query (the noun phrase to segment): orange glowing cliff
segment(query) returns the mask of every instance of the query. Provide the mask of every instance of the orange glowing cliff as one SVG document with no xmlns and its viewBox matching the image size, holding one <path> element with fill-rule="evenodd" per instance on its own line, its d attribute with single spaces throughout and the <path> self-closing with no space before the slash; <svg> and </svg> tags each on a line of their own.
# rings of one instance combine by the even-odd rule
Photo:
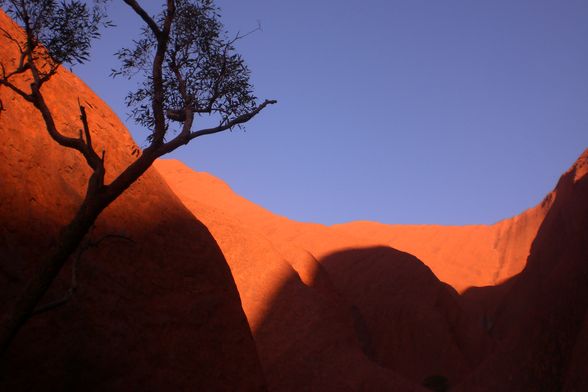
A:
<svg viewBox="0 0 588 392">
<path fill-rule="evenodd" d="M 45 304 L 63 297 L 76 276 L 77 289 L 67 304 L 34 316 L 17 337 L 6 356 L 0 359 L 0 391 L 55 391 L 417 391 L 588 391 L 588 149 L 564 175 L 543 202 L 519 215 L 491 225 L 454 226 L 402 225 L 356 222 L 331 226 L 296 222 L 274 214 L 234 193 L 227 184 L 207 173 L 197 172 L 177 161 L 162 160 L 101 215 L 78 256 L 71 261 L 44 299 Z M 8 89 L 0 88 L 0 139 L 0 311 L 14 301 L 34 269 L 39 256 L 52 246 L 59 229 L 70 219 L 80 201 L 89 172 L 81 156 L 56 145 L 47 134 L 39 114 Z M 87 106 L 94 144 L 107 152 L 107 181 L 132 161 L 137 145 L 110 109 L 71 73 L 62 68 L 46 86 L 46 98 L 61 127 L 75 134 L 78 128 L 77 98 Z M 0 35 L 0 62 L 15 62 L 15 54 L 7 40 Z M 0 12 L 0 27 L 11 30 L 15 25 Z"/>
</svg>

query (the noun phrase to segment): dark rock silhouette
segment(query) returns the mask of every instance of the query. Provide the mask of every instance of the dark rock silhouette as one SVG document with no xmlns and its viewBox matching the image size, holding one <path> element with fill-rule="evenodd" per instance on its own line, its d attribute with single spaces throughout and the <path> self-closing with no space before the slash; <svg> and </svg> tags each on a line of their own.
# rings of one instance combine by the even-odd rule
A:
<svg viewBox="0 0 588 392">
<path fill-rule="evenodd" d="M 466 391 L 523 390 L 558 391 L 576 391 L 585 390 L 587 385 L 585 378 L 588 369 L 586 360 L 586 316 L 588 309 L 588 173 L 588 149 L 566 174 L 562 176 L 554 192 L 554 201 L 533 243 L 525 269 L 515 278 L 499 301 L 494 315 L 495 323 L 492 334 L 500 343 L 497 348 L 463 384 L 460 390 Z"/>
</svg>

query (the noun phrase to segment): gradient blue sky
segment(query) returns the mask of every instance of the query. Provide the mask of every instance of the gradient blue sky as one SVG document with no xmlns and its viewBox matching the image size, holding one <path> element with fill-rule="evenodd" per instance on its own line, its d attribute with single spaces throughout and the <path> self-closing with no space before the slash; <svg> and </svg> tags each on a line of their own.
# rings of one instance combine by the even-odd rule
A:
<svg viewBox="0 0 588 392">
<path fill-rule="evenodd" d="M 239 130 L 198 140 L 171 155 L 197 170 L 207 171 L 225 180 L 237 193 L 275 212 L 297 220 L 329 224 L 355 220 L 372 220 L 387 223 L 425 223 L 448 224 L 493 223 L 539 203 L 562 174 L 588 145 L 588 2 L 584 0 L 427 0 L 296 0 L 218 0 L 228 32 L 249 31 L 260 21 L 264 29 L 239 42 L 239 49 L 252 69 L 257 96 L 280 101 L 249 123 L 246 133 Z M 123 98 L 130 86 L 124 80 L 108 78 L 109 70 L 116 65 L 113 53 L 136 36 L 139 20 L 117 1 L 111 7 L 117 28 L 109 31 L 95 47 L 92 63 L 73 69 L 126 121 Z M 144 144 L 146 134 L 127 119 L 127 125 L 140 145 Z"/>
</svg>

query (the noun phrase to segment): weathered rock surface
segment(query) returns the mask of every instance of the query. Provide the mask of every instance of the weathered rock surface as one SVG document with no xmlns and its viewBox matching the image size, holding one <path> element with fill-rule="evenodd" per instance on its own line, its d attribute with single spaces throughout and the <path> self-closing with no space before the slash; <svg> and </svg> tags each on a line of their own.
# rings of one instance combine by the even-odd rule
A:
<svg viewBox="0 0 588 392">
<path fill-rule="evenodd" d="M 262 390 L 289 391 L 422 391 L 425 378 L 459 391 L 579 391 L 588 389 L 588 150 L 564 176 L 541 204 L 517 216 L 492 225 L 455 227 L 382 225 L 368 221 L 331 226 L 295 222 L 272 213 L 235 194 L 225 183 L 207 174 L 195 172 L 176 161 L 160 161 L 101 216 L 88 239 L 99 245 L 87 247 L 75 264 L 78 290 L 67 304 L 34 317 L 18 336 L 8 355 L 0 361 L 0 390 L 143 390 Z M 89 173 L 80 155 L 56 145 L 49 137 L 38 114 L 9 90 L 0 88 L 0 125 L 0 310 L 16 298 L 40 257 L 54 242 L 58 231 L 70 219 L 79 205 Z M 62 131 L 76 136 L 80 126 L 76 100 L 87 106 L 95 144 L 106 151 L 109 180 L 132 160 L 137 146 L 108 107 L 67 70 L 61 70 L 44 89 Z M 44 300 L 45 304 L 62 297 L 70 286 L 73 272 L 71 262 Z M 9 67 L 16 54 L 8 41 L 0 36 L 0 61 Z M 9 19 L 0 13 L 0 26 L 17 33 Z"/>
<path fill-rule="evenodd" d="M 588 178 L 587 174 L 588 154 L 587 149 L 572 168 L 561 177 L 553 194 L 553 204 L 547 213 L 534 241 L 524 270 L 510 282 L 505 293 L 498 303 L 493 317 L 494 323 L 492 334 L 499 343 L 496 350 L 484 360 L 483 364 L 464 382 L 460 389 L 464 391 L 526 390 L 549 391 L 586 391 L 587 341 L 586 317 L 588 313 Z"/>
<path fill-rule="evenodd" d="M 103 213 L 89 237 L 92 242 L 113 234 L 133 240 L 109 238 L 83 252 L 76 267 L 78 290 L 67 304 L 36 316 L 25 326 L 0 364 L 0 391 L 35 390 L 76 391 L 265 390 L 265 384 L 256 350 L 232 276 L 221 251 L 207 229 L 188 212 L 155 170 L 151 170 Z M 22 289 L 38 258 L 54 243 L 58 230 L 70 220 L 81 200 L 89 172 L 81 156 L 75 152 L 61 147 L 51 140 L 37 111 L 5 87 L 0 89 L 0 99 L 5 110 L 0 113 L 0 270 L 0 311 L 4 312 Z M 98 150 L 106 150 L 107 181 L 131 162 L 135 144 L 115 114 L 78 79 L 64 68 L 42 89 L 60 129 L 70 135 L 77 135 L 80 124 L 77 100 L 87 107 L 93 138 Z M 70 285 L 71 262 L 42 302 L 47 303 L 63 297 Z M 17 53 L 3 34 L 0 38 L 0 61 L 9 69 Z M 0 12 L 0 26 L 14 34 L 19 34 L 8 17 Z"/>
<path fill-rule="evenodd" d="M 585 383 L 580 375 L 586 368 L 585 304 L 577 300 L 573 311 L 567 308 L 556 314 L 575 314 L 554 325 L 520 320 L 514 323 L 503 313 L 517 302 L 531 306 L 544 281 L 528 276 L 527 256 L 540 242 L 549 243 L 558 236 L 542 235 L 551 220 L 550 216 L 563 206 L 570 211 L 563 222 L 579 221 L 572 224 L 579 236 L 586 236 L 588 225 L 582 215 L 588 199 L 581 186 L 565 191 L 566 178 L 573 177 L 578 184 L 586 180 L 586 153 L 540 205 L 494 225 L 457 227 L 384 225 L 370 222 L 356 222 L 332 227 L 295 222 L 276 215 L 235 194 L 226 184 L 209 174 L 194 172 L 178 161 L 159 161 L 155 165 L 185 205 L 207 225 L 217 240 L 233 272 L 259 351 L 270 390 L 415 390 L 429 376 L 439 375 L 448 380 L 450 386 L 470 390 L 532 390 L 543 383 L 552 391 L 565 384 L 568 389 Z M 510 336 L 529 338 L 533 333 L 543 336 L 563 334 L 570 336 L 559 366 L 545 339 L 537 338 L 536 351 L 525 352 L 525 346 Z M 547 265 L 564 263 L 570 276 L 574 270 L 580 273 L 576 280 L 588 286 L 588 280 L 578 263 L 586 261 L 579 238 L 567 261 L 558 262 L 561 247 L 545 258 Z M 558 368 L 559 373 L 534 377 L 529 375 L 533 366 Z M 575 295 L 587 297 L 579 283 L 568 289 L 567 302 Z M 503 360 L 506 354 L 526 361 Z M 557 293 L 549 295 L 561 306 Z M 573 199 L 561 195 L 574 194 Z M 534 380 L 525 383 L 525 376 Z"/>
<path fill-rule="evenodd" d="M 499 284 L 523 270 L 533 241 L 542 222 L 551 205 L 552 195 L 548 195 L 541 204 L 518 215 L 491 225 L 446 226 L 436 225 L 388 225 L 371 222 L 355 222 L 333 226 L 335 229 L 347 234 L 359 235 L 367 241 L 387 245 L 411 253 L 426 263 L 439 279 L 449 284 L 461 293 L 471 287 L 487 286 Z"/>
</svg>

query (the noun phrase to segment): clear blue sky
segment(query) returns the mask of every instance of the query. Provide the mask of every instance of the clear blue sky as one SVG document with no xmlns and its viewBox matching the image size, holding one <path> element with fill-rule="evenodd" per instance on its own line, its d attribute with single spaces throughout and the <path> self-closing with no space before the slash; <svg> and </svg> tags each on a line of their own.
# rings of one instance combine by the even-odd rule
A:
<svg viewBox="0 0 588 392">
<path fill-rule="evenodd" d="M 257 0 L 237 1 L 219 0 L 225 26 L 231 32 L 252 30 L 260 20 L 263 30 L 242 40 L 238 47 L 252 69 L 257 96 L 280 101 L 249 123 L 246 133 L 239 130 L 199 140 L 171 155 L 198 170 L 212 172 L 245 197 L 277 213 L 299 220 L 329 224 L 355 220 L 372 220 L 387 223 L 425 223 L 448 224 L 491 223 L 516 214 L 540 202 L 561 175 L 588 145 L 588 2 L 584 0 L 401 0 L 303 0 L 291 1 Z M 92 63 L 74 69 L 126 121 L 123 97 L 129 87 L 123 80 L 108 79 L 109 70 L 116 65 L 112 53 L 136 36 L 138 19 L 116 0 L 111 7 L 116 25 L 96 46 Z M 127 124 L 139 144 L 144 144 L 146 134 L 127 119 Z"/>
</svg>

